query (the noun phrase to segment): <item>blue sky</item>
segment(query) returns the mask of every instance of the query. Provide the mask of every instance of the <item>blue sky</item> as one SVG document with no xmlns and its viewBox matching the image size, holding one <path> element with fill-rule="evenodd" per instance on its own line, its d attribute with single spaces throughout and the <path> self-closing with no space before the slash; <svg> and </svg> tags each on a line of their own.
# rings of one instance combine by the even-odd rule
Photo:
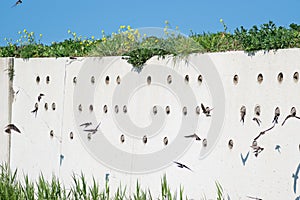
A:
<svg viewBox="0 0 300 200">
<path fill-rule="evenodd" d="M 242 26 L 249 28 L 253 25 L 258 25 L 268 22 L 270 19 L 278 25 L 287 26 L 291 23 L 295 23 L 300 24 L 300 0 L 290 0 L 280 1 L 260 0 L 244 1 L 240 0 L 214 1 L 208 1 L 194 0 L 190 1 L 148 0 L 141 1 L 133 0 L 120 1 L 120 0 L 107 1 L 103 0 L 86 0 L 82 1 L 70 0 L 23 0 L 22 4 L 13 8 L 10 7 L 16 2 L 13 0 L 1 1 L 0 12 L 0 46 L 5 44 L 4 38 L 11 38 L 15 40 L 19 37 L 18 32 L 25 28 L 30 32 L 34 32 L 37 36 L 41 33 L 43 34 L 42 43 L 48 43 L 55 41 L 61 41 L 70 37 L 68 30 L 74 31 L 79 35 L 90 37 L 93 35 L 97 38 L 101 38 L 101 30 L 105 30 L 106 33 L 111 33 L 117 31 L 120 25 L 129 25 L 134 28 L 145 27 L 164 27 L 165 20 L 168 20 L 174 29 L 177 25 L 182 33 L 189 34 L 191 29 L 195 33 L 223 31 L 223 29 L 220 19 L 222 18 L 228 27 L 228 31 L 234 31 L 235 28 Z"/>
</svg>

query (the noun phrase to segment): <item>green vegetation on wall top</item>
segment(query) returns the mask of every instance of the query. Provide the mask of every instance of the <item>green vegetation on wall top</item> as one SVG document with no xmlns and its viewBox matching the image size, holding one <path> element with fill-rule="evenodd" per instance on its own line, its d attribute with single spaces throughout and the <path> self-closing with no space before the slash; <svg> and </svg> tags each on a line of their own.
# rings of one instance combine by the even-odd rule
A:
<svg viewBox="0 0 300 200">
<path fill-rule="evenodd" d="M 254 52 L 259 50 L 263 50 L 267 51 L 288 48 L 300 48 L 300 25 L 295 24 L 291 24 L 288 28 L 280 26 L 276 26 L 272 21 L 259 26 L 254 26 L 248 30 L 243 27 L 237 28 L 231 33 L 227 31 L 227 27 L 223 20 L 220 20 L 223 26 L 224 30 L 216 33 L 206 33 L 198 34 L 192 32 L 188 38 L 178 34 L 169 33 L 169 24 L 167 21 L 164 30 L 166 37 L 158 38 L 153 36 L 149 37 L 145 35 L 141 36 L 139 30 L 133 29 L 129 26 L 120 26 L 119 31 L 108 36 L 102 30 L 102 38 L 96 40 L 94 36 L 89 38 L 80 36 L 73 32 L 68 31 L 71 37 L 61 42 L 54 42 L 50 45 L 46 45 L 41 42 L 42 33 L 37 40 L 34 32 L 29 32 L 25 29 L 19 32 L 20 38 L 14 42 L 10 39 L 5 38 L 7 45 L 0 48 L 0 57 L 18 57 L 22 58 L 43 57 L 72 57 L 99 56 L 121 56 L 135 67 L 142 67 L 148 59 L 156 55 L 162 57 L 169 55 L 183 57 L 193 53 L 218 52 L 242 50 L 248 52 Z"/>
</svg>

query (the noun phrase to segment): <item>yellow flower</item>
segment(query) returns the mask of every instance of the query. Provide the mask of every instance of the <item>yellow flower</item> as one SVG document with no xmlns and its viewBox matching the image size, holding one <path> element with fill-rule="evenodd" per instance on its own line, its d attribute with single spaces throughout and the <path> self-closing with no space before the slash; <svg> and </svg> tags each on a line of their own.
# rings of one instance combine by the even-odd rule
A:
<svg viewBox="0 0 300 200">
<path fill-rule="evenodd" d="M 129 24 L 127 27 L 128 30 L 131 30 L 131 26 Z"/>
<path fill-rule="evenodd" d="M 127 27 L 125 25 L 121 25 L 120 28 L 121 29 L 123 29 Z"/>
<path fill-rule="evenodd" d="M 28 31 L 25 29 L 22 31 L 25 33 Z"/>
<path fill-rule="evenodd" d="M 41 37 L 44 35 L 40 34 L 38 35 Z"/>
<path fill-rule="evenodd" d="M 169 21 L 167 20 L 165 20 L 165 24 L 168 25 L 169 23 Z"/>
<path fill-rule="evenodd" d="M 18 31 L 18 34 L 21 34 L 21 31 Z"/>
<path fill-rule="evenodd" d="M 221 17 L 220 22 L 221 23 L 223 23 L 223 19 Z"/>
<path fill-rule="evenodd" d="M 96 38 L 93 36 L 90 38 L 93 40 Z"/>
<path fill-rule="evenodd" d="M 72 33 L 70 32 L 72 31 L 68 30 L 68 34 Z"/>
</svg>

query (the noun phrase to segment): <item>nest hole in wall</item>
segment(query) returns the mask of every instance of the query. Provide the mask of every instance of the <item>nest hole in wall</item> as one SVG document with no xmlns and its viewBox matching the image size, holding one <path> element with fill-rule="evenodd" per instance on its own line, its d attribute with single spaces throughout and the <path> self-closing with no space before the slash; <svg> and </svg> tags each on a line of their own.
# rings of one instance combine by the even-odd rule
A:
<svg viewBox="0 0 300 200">
<path fill-rule="evenodd" d="M 105 81 L 105 82 L 108 86 L 110 80 L 109 76 L 106 76 Z"/>
<path fill-rule="evenodd" d="M 284 73 L 280 72 L 277 77 L 278 82 L 281 83 L 282 83 L 283 79 L 283 74 Z"/>
<path fill-rule="evenodd" d="M 125 141 L 125 136 L 122 134 L 120 137 L 121 144 L 122 143 L 126 142 Z"/>
<path fill-rule="evenodd" d="M 108 108 L 107 105 L 104 105 L 103 108 L 103 112 L 106 113 L 108 112 Z"/>
<path fill-rule="evenodd" d="M 116 81 L 117 84 L 119 85 L 121 81 L 121 80 L 120 76 L 117 76 Z"/>
<path fill-rule="evenodd" d="M 49 133 L 51 138 L 55 137 L 54 136 L 54 131 L 52 130 L 51 129 L 50 133 Z"/>
<path fill-rule="evenodd" d="M 46 76 L 46 84 L 49 84 L 50 82 L 50 76 Z"/>
<path fill-rule="evenodd" d="M 90 112 L 94 111 L 93 110 L 93 105 L 90 105 L 89 108 Z"/>
<path fill-rule="evenodd" d="M 127 111 L 127 106 L 125 104 L 123 107 L 123 113 L 125 113 L 126 115 Z"/>
<path fill-rule="evenodd" d="M 157 106 L 153 106 L 153 114 L 156 115 L 157 113 Z"/>
<path fill-rule="evenodd" d="M 95 77 L 93 76 L 91 76 L 91 80 L 90 80 L 93 85 L 95 82 Z"/>
<path fill-rule="evenodd" d="M 202 143 L 203 147 L 207 147 L 207 139 L 203 139 Z"/>
<path fill-rule="evenodd" d="M 297 72 L 296 71 L 293 75 L 293 80 L 296 82 L 298 82 L 299 78 L 299 73 Z"/>
<path fill-rule="evenodd" d="M 183 114 L 186 115 L 187 115 L 187 107 L 185 105 L 182 110 Z"/>
<path fill-rule="evenodd" d="M 143 143 L 146 144 L 148 140 L 146 135 L 144 136 L 143 137 Z"/>
<path fill-rule="evenodd" d="M 235 74 L 233 78 L 233 82 L 236 86 L 238 84 L 239 78 L 237 74 Z"/>
<path fill-rule="evenodd" d="M 184 79 L 186 84 L 190 83 L 189 82 L 189 75 L 185 75 L 185 78 Z"/>
<path fill-rule="evenodd" d="M 82 105 L 80 103 L 78 106 L 78 109 L 81 113 L 82 109 Z"/>
<path fill-rule="evenodd" d="M 74 136 L 73 132 L 70 132 L 69 135 L 70 139 L 73 140 Z"/>
<path fill-rule="evenodd" d="M 119 112 L 119 108 L 118 105 L 115 105 L 114 110 L 115 108 L 115 113 L 118 113 Z"/>
<path fill-rule="evenodd" d="M 166 106 L 165 111 L 166 109 L 166 114 L 169 115 L 170 113 L 170 107 L 168 106 Z"/>
<path fill-rule="evenodd" d="M 163 141 L 164 145 L 167 145 L 168 143 L 168 138 L 166 137 L 164 137 Z"/>
<path fill-rule="evenodd" d="M 151 76 L 148 76 L 147 79 L 147 84 L 150 85 L 151 83 Z"/>
<path fill-rule="evenodd" d="M 73 77 L 73 84 L 76 84 L 77 82 L 77 77 Z"/>
<path fill-rule="evenodd" d="M 260 105 L 256 105 L 254 109 L 254 112 L 256 116 L 260 116 L 261 112 L 261 108 Z"/>
<path fill-rule="evenodd" d="M 36 83 L 39 84 L 40 82 L 40 77 L 38 75 L 36 78 Z"/>
<path fill-rule="evenodd" d="M 259 73 L 257 77 L 257 81 L 260 85 L 263 81 L 263 76 L 260 72 L 260 75 Z"/>
<path fill-rule="evenodd" d="M 53 101 L 52 105 L 52 109 L 53 111 L 56 110 L 56 105 Z"/>
<path fill-rule="evenodd" d="M 197 79 L 199 84 L 201 84 L 203 80 L 203 78 L 201 74 L 197 77 L 199 78 Z"/>
<path fill-rule="evenodd" d="M 167 83 L 170 84 L 172 83 L 172 76 L 170 75 L 168 75 L 167 79 Z"/>
<path fill-rule="evenodd" d="M 231 138 L 228 143 L 229 150 L 230 149 L 234 148 L 233 147 L 233 140 Z"/>
<path fill-rule="evenodd" d="M 200 107 L 198 106 L 197 105 L 195 111 L 197 115 L 200 115 L 201 111 Z"/>
<path fill-rule="evenodd" d="M 44 106 L 44 108 L 47 112 L 48 108 L 48 103 L 45 103 Z"/>
</svg>

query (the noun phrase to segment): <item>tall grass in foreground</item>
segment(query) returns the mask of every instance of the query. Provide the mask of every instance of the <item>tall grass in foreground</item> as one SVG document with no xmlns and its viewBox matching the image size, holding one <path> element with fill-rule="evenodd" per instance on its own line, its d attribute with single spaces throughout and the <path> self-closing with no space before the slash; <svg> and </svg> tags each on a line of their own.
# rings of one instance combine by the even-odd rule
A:
<svg viewBox="0 0 300 200">
<path fill-rule="evenodd" d="M 182 186 L 180 186 L 180 190 L 178 194 L 177 191 L 172 192 L 167 181 L 166 175 L 165 174 L 161 180 L 161 195 L 158 197 L 153 197 L 151 193 L 150 189 L 142 189 L 138 181 L 136 184 L 135 190 L 130 196 L 126 192 L 126 187 L 119 186 L 114 194 L 111 194 L 108 178 L 106 181 L 104 187 L 102 190 L 97 182 L 93 177 L 93 183 L 89 186 L 83 174 L 79 176 L 73 175 L 73 183 L 70 189 L 66 189 L 54 175 L 51 181 L 47 181 L 42 174 L 39 177 L 35 183 L 29 180 L 28 174 L 24 176 L 22 181 L 17 180 L 17 170 L 11 171 L 7 165 L 0 165 L 0 200 L 65 200 L 69 199 L 76 200 L 155 200 L 188 200 L 188 196 L 184 196 L 184 190 Z M 217 200 L 221 200 L 225 199 L 223 196 L 223 190 L 220 184 L 216 182 L 217 190 Z"/>
</svg>

